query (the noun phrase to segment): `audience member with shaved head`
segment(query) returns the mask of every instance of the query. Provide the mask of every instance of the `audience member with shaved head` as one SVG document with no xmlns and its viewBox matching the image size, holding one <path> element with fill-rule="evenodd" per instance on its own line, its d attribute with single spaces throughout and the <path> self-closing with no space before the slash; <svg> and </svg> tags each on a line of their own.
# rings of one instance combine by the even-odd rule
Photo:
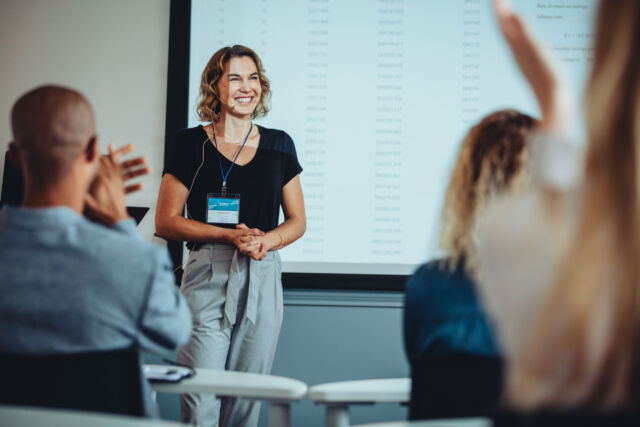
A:
<svg viewBox="0 0 640 427">
<path fill-rule="evenodd" d="M 149 244 L 140 237 L 133 219 L 128 216 L 125 204 L 125 193 L 140 189 L 140 185 L 125 185 L 128 179 L 149 173 L 143 157 L 121 162 L 121 157 L 132 150 L 132 145 L 114 151 L 110 146 L 108 155 L 99 155 L 94 116 L 88 101 L 78 91 L 56 86 L 43 86 L 26 93 L 13 106 L 11 117 L 13 141 L 10 145 L 10 155 L 23 171 L 25 190 L 22 206 L 4 206 L 0 212 L 0 269 L 2 273 L 0 307 L 0 352 L 15 354 L 61 354 L 120 349 L 135 346 L 154 352 L 174 351 L 189 340 L 191 319 L 188 307 L 177 289 L 166 249 Z M 155 412 L 145 384 L 147 415 Z"/>
<path fill-rule="evenodd" d="M 11 121 L 14 138 L 12 147 L 20 152 L 22 161 L 29 167 L 24 169 L 33 189 L 43 190 L 53 185 L 59 185 L 64 178 L 71 179 L 70 171 L 81 152 L 85 149 L 91 149 L 95 144 L 91 142 L 91 147 L 87 147 L 89 141 L 94 137 L 95 125 L 91 107 L 81 94 L 74 91 L 58 87 L 41 87 L 24 95 L 15 103 L 12 113 Z M 95 167 L 90 162 L 89 167 Z"/>
</svg>

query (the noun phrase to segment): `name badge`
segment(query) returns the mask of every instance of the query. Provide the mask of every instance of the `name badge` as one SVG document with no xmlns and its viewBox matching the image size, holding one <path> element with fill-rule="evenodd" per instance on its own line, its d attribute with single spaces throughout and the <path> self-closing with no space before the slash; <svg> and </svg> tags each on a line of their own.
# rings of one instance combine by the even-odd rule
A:
<svg viewBox="0 0 640 427">
<path fill-rule="evenodd" d="M 240 195 L 238 194 L 229 194 L 207 193 L 207 223 L 222 224 L 231 224 L 235 225 L 239 223 Z"/>
</svg>

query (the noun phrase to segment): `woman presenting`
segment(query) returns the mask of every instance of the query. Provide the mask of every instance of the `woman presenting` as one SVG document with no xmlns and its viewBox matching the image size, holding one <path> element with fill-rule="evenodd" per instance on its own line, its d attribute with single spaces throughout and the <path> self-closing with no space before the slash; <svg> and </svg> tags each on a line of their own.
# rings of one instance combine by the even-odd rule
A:
<svg viewBox="0 0 640 427">
<path fill-rule="evenodd" d="M 187 241 L 190 252 L 181 284 L 181 291 L 189 303 L 193 317 L 192 339 L 178 354 L 179 362 L 194 367 L 263 373 L 270 373 L 282 321 L 283 307 L 280 259 L 277 250 L 302 237 L 306 227 L 305 209 L 299 175 L 301 171 L 292 139 L 283 131 L 261 127 L 252 123 L 252 119 L 264 116 L 268 111 L 270 88 L 259 58 L 251 49 L 236 45 L 220 49 L 213 55 L 202 74 L 198 114 L 201 120 L 210 124 L 182 130 L 175 137 L 174 152 L 164 172 L 157 205 L 156 220 L 157 234 L 169 239 Z M 259 403 L 251 400 L 223 399 L 222 404 L 212 396 L 190 394 L 181 397 L 182 421 L 201 425 L 256 426 L 259 418 Z M 280 205 L 284 214 L 284 221 L 278 225 Z M 186 203 L 187 218 L 182 215 Z"/>
</svg>

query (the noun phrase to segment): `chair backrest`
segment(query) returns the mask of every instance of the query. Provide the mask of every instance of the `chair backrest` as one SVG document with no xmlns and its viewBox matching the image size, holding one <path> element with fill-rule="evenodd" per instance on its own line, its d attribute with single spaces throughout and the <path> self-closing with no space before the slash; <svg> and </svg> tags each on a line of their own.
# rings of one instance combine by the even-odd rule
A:
<svg viewBox="0 0 640 427">
<path fill-rule="evenodd" d="M 592 427 L 635 427 L 640 426 L 640 412 L 637 410 L 601 411 L 574 409 L 569 410 L 547 410 L 529 413 L 525 412 L 510 411 L 502 410 L 492 417 L 493 427 L 564 427 L 569 426 Z"/>
<path fill-rule="evenodd" d="M 0 403 L 5 404 L 61 408 L 139 416 L 144 416 L 144 404 L 139 354 L 136 347 L 117 350 L 59 355 L 28 355 L 0 354 L 0 364 L 4 369 L 0 391 Z"/>
<path fill-rule="evenodd" d="M 411 361 L 411 376 L 412 380 L 411 397 L 409 411 L 409 420 L 415 420 L 437 418 L 466 417 L 486 416 L 494 413 L 499 405 L 501 396 L 503 379 L 503 361 L 497 357 L 469 355 L 449 355 L 436 357 L 430 356 Z"/>
<path fill-rule="evenodd" d="M 23 189 L 23 175 L 19 168 L 9 159 L 8 151 L 5 152 L 4 167 L 2 186 L 2 190 L 0 194 L 0 205 L 7 203 L 7 204 L 20 205 L 22 202 L 24 190 Z"/>
</svg>

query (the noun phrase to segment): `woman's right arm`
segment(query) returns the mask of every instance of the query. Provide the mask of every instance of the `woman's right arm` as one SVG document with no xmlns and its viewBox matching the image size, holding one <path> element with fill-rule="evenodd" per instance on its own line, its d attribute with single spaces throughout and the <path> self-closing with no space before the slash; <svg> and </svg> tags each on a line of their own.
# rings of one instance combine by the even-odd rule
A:
<svg viewBox="0 0 640 427">
<path fill-rule="evenodd" d="M 493 317 L 502 347 L 508 357 L 517 361 L 524 346 L 523 341 L 529 338 L 527 333 L 534 322 L 554 276 L 557 265 L 569 243 L 573 232 L 571 225 L 576 215 L 574 190 L 579 187 L 582 162 L 580 152 L 565 136 L 572 123 L 573 98 L 553 62 L 506 0 L 492 0 L 498 23 L 520 70 L 536 97 L 542 117 L 540 128 L 529 142 L 532 181 L 529 186 L 491 201 L 477 219 L 475 228 L 478 260 L 478 284 L 484 303 Z"/>
<path fill-rule="evenodd" d="M 540 128 L 546 132 L 562 136 L 566 135 L 569 127 L 573 124 L 573 114 L 575 110 L 575 98 L 569 85 L 564 80 L 562 71 L 557 65 L 554 58 L 548 54 L 517 13 L 515 13 L 509 0 L 492 0 L 492 4 L 498 25 L 507 43 L 520 71 L 532 90 L 537 100 L 542 117 Z"/>
<path fill-rule="evenodd" d="M 183 211 L 189 192 L 182 182 L 169 173 L 165 173 L 162 180 L 157 204 L 155 222 L 157 234 L 162 237 L 173 240 L 203 243 L 218 242 L 235 244 L 242 253 L 248 253 L 259 247 L 260 241 L 254 237 L 265 235 L 262 231 L 255 229 L 228 229 L 207 224 L 183 217 Z"/>
</svg>

